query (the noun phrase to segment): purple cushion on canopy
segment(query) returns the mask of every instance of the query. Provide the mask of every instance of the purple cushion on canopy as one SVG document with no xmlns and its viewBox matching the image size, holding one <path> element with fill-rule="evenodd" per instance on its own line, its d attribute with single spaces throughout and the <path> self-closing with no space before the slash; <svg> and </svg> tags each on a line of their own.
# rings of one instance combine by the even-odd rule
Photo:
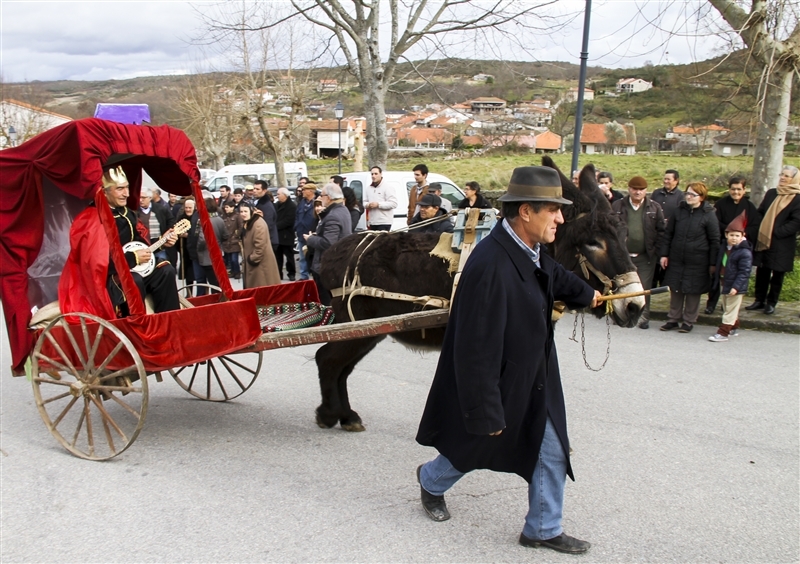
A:
<svg viewBox="0 0 800 564">
<path fill-rule="evenodd" d="M 140 125 L 144 122 L 151 123 L 149 108 L 148 104 L 112 104 L 98 103 L 93 117 L 125 124 L 133 124 Z"/>
</svg>

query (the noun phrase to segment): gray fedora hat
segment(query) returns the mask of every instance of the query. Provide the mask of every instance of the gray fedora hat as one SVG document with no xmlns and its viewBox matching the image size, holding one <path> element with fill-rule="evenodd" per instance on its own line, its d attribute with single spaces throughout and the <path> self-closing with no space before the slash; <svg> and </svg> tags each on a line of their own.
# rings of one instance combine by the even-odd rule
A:
<svg viewBox="0 0 800 564">
<path fill-rule="evenodd" d="M 540 202 L 550 202 L 564 204 L 571 204 L 573 202 L 562 197 L 562 189 L 560 177 L 557 171 L 551 168 L 542 166 L 516 167 L 512 174 L 506 193 L 500 197 L 498 201 L 509 202 L 525 201 Z"/>
</svg>

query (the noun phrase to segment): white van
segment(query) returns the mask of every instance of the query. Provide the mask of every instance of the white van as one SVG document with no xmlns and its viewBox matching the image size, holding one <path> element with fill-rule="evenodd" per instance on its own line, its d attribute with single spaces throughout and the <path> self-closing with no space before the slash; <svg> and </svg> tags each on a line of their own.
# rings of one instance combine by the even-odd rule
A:
<svg viewBox="0 0 800 564">
<path fill-rule="evenodd" d="M 214 174 L 206 183 L 205 188 L 213 193 L 218 193 L 221 186 L 226 185 L 232 189 L 239 188 L 244 189 L 245 185 L 252 184 L 257 180 L 268 180 L 271 187 L 276 187 L 276 175 L 274 163 L 265 163 L 263 164 L 233 165 L 225 166 Z M 288 162 L 284 164 L 288 188 L 296 188 L 301 177 L 308 176 L 307 168 L 304 162 Z"/>
<path fill-rule="evenodd" d="M 392 226 L 393 230 L 407 226 L 407 214 L 410 190 L 416 185 L 413 172 L 409 171 L 383 171 L 384 182 L 394 186 L 398 204 L 395 210 L 394 219 Z M 344 173 L 345 185 L 353 189 L 358 199 L 366 206 L 369 201 L 368 190 L 372 181 L 370 171 Z M 435 182 L 442 185 L 442 197 L 450 201 L 454 210 L 465 196 L 462 190 L 451 180 L 443 175 L 430 172 L 427 178 L 428 185 Z M 366 230 L 366 214 L 363 213 L 356 230 Z"/>
</svg>

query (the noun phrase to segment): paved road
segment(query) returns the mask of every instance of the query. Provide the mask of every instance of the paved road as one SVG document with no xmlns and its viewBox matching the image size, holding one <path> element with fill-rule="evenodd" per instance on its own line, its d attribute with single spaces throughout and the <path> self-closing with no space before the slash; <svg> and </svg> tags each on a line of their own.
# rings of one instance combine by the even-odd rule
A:
<svg viewBox="0 0 800 564">
<path fill-rule="evenodd" d="M 61 449 L 39 419 L 28 382 L 10 376 L 7 335 L 1 331 L 2 517 L 1 562 L 217 562 L 308 561 L 419 562 L 575 562 L 574 557 L 520 547 L 516 542 L 525 511 L 526 485 L 519 477 L 482 471 L 467 476 L 447 498 L 454 518 L 444 524 L 428 521 L 419 505 L 414 468 L 434 454 L 412 440 L 439 355 L 412 353 L 387 339 L 351 377 L 351 395 L 369 430 L 359 434 L 317 429 L 312 420 L 318 394 L 311 347 L 267 352 L 263 374 L 251 390 L 232 404 L 211 404 L 192 399 L 173 382 L 152 383 L 147 425 L 134 446 L 111 462 L 94 463 L 76 459 Z M 716 344 L 705 341 L 714 328 L 698 327 L 690 335 L 612 328 L 611 358 L 602 373 L 584 369 L 579 345 L 570 341 L 571 319 L 558 325 L 558 342 L 567 400 L 577 482 L 568 484 L 564 522 L 569 532 L 594 543 L 586 562 L 793 562 L 800 560 L 798 489 L 800 484 L 799 401 L 800 341 L 797 336 L 746 331 L 735 341 Z M 588 360 L 599 364 L 605 347 L 605 325 L 593 319 L 587 322 Z"/>
</svg>

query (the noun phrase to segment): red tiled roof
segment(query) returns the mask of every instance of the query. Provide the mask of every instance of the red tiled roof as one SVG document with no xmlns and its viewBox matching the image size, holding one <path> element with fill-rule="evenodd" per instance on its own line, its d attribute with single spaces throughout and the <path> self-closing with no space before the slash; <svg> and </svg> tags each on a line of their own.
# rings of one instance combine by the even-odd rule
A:
<svg viewBox="0 0 800 564">
<path fill-rule="evenodd" d="M 608 142 L 605 134 L 605 124 L 592 124 L 584 123 L 582 127 L 580 142 L 588 144 L 604 144 Z M 627 140 L 619 144 L 623 145 L 636 145 L 635 136 L 635 131 L 632 130 L 630 126 L 621 125 L 626 130 Z"/>
<path fill-rule="evenodd" d="M 416 144 L 435 143 L 451 143 L 454 137 L 452 133 L 446 129 L 432 128 L 407 128 L 398 130 L 397 136 L 398 140 L 407 140 L 412 141 Z"/>
<path fill-rule="evenodd" d="M 548 130 L 540 135 L 536 136 L 536 149 L 551 150 L 560 150 L 562 137 Z"/>
<path fill-rule="evenodd" d="M 443 126 L 449 125 L 451 122 L 452 117 L 451 119 L 445 116 L 439 116 L 429 122 L 430 125 Z"/>
<path fill-rule="evenodd" d="M 496 97 L 479 97 L 469 101 L 472 103 L 478 102 L 479 103 L 507 103 L 506 100 L 501 99 Z"/>
<path fill-rule="evenodd" d="M 462 140 L 465 145 L 475 146 L 480 145 L 484 145 L 484 141 L 482 137 L 478 136 L 462 136 Z"/>
</svg>

